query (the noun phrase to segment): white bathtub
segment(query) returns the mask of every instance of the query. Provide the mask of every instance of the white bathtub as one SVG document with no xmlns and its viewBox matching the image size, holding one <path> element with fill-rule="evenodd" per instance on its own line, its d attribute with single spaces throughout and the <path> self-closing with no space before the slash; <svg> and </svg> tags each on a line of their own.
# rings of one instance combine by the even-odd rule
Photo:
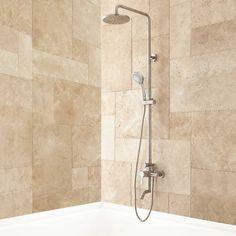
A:
<svg viewBox="0 0 236 236">
<path fill-rule="evenodd" d="M 139 222 L 136 218 L 134 213 L 134 209 L 129 207 L 106 203 L 95 203 L 81 206 L 72 207 L 24 216 L 1 220 L 0 221 L 0 235 L 3 236 L 82 236 L 138 236 L 150 235 L 171 236 L 200 236 L 236 236 L 236 226 L 216 223 L 184 217 L 157 212 L 153 212 L 150 219 L 144 223 Z M 140 213 L 146 213 L 143 209 Z"/>
</svg>

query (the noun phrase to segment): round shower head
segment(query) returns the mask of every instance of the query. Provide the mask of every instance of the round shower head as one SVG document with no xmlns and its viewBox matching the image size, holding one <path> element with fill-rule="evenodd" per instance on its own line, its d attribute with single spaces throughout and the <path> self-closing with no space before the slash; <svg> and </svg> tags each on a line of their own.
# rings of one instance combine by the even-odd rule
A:
<svg viewBox="0 0 236 236">
<path fill-rule="evenodd" d="M 132 79 L 139 84 L 143 84 L 144 79 L 143 75 L 139 72 L 134 72 L 132 75 Z"/>
<path fill-rule="evenodd" d="M 109 24 L 122 24 L 126 23 L 130 21 L 130 17 L 126 15 L 114 14 L 110 14 L 105 16 L 101 19 L 106 23 Z"/>
</svg>

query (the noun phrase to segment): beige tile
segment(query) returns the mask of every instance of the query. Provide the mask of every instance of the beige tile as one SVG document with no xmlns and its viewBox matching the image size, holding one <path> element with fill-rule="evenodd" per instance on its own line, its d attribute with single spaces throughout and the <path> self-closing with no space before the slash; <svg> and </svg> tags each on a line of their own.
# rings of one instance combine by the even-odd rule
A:
<svg viewBox="0 0 236 236">
<path fill-rule="evenodd" d="M 94 202 L 101 201 L 101 168 L 100 166 L 97 166 L 93 167 L 89 167 L 89 198 L 89 202 Z"/>
<path fill-rule="evenodd" d="M 184 216 L 189 216 L 190 214 L 190 196 L 186 195 L 169 194 L 169 212 L 173 214 L 183 215 Z"/>
<path fill-rule="evenodd" d="M 100 164 L 101 154 L 101 149 L 100 145 L 101 141 L 101 136 L 100 123 L 96 124 L 98 125 L 90 126 L 77 126 L 72 128 L 72 134 L 73 156 L 73 167 L 82 167 L 95 166 Z"/>
<path fill-rule="evenodd" d="M 132 91 L 120 92 L 116 94 L 116 137 L 121 138 L 139 138 L 140 134 L 141 122 L 143 112 L 142 97 L 140 90 L 134 90 Z M 152 116 L 152 131 L 154 139 L 163 138 L 168 138 L 169 132 L 169 126 L 168 121 L 169 123 L 168 115 L 169 117 L 168 99 L 168 95 L 165 90 L 161 90 L 161 88 L 153 89 L 153 98 L 157 101 L 157 105 L 153 105 Z M 147 138 L 147 119 L 144 126 L 144 132 L 143 137 Z"/>
<path fill-rule="evenodd" d="M 147 0 L 118 0 L 119 4 L 122 4 L 129 7 L 145 12 L 148 12 L 149 10 L 149 2 L 151 1 Z M 127 15 L 127 10 L 126 13 Z M 128 13 L 131 14 L 133 13 Z"/>
<path fill-rule="evenodd" d="M 108 1 L 104 0 L 101 0 L 101 5 L 100 3 L 101 9 L 101 17 L 105 16 L 106 15 L 114 13 L 115 9 L 115 7 L 118 3 L 118 0 L 112 0 Z"/>
<path fill-rule="evenodd" d="M 163 35 L 158 37 L 152 38 L 152 53 L 157 53 L 159 58 L 157 62 L 152 64 L 152 87 L 168 90 L 169 80 L 169 36 L 167 35 Z M 138 41 L 133 41 L 132 46 L 132 68 L 133 72 L 138 71 L 142 73 L 145 79 L 145 85 L 147 88 L 147 51 L 146 40 L 136 40 Z M 135 88 L 139 88 L 139 85 L 137 83 L 132 81 L 132 87 Z"/>
<path fill-rule="evenodd" d="M 32 0 L 11 0 L 5 1 L 7 0 L 1 0 L 0 3 L 1 7 L 0 12 L 0 21 L 1 25 L 7 25 L 19 31 L 23 31 L 28 34 L 32 34 Z"/>
<path fill-rule="evenodd" d="M 88 65 L 80 62 L 78 61 L 68 59 L 52 55 L 41 51 L 35 50 L 33 52 L 33 72 L 36 74 L 48 76 L 55 78 L 63 79 L 76 82 L 78 83 L 87 84 L 88 82 Z"/>
<path fill-rule="evenodd" d="M 0 73 L 9 75 L 16 76 L 18 75 L 18 55 L 14 53 L 3 50 L 0 49 Z"/>
<path fill-rule="evenodd" d="M 102 161 L 102 201 L 115 202 L 113 203 L 129 205 L 131 204 L 131 188 L 130 190 L 131 182 L 131 163 L 120 162 L 110 161 Z"/>
<path fill-rule="evenodd" d="M 14 53 L 17 53 L 18 51 L 18 43 L 19 39 L 18 37 L 19 35 L 17 31 L 13 29 L 6 26 L 0 26 L 0 48 L 7 51 Z"/>
<path fill-rule="evenodd" d="M 0 174 L 1 178 L 0 183 L 0 192 L 1 194 L 8 193 L 14 191 L 23 191 L 23 190 L 31 188 L 32 170 L 31 165 L 30 167 L 18 168 L 4 169 L 0 169 Z"/>
<path fill-rule="evenodd" d="M 54 119 L 56 123 L 63 125 L 71 125 L 75 124 L 75 116 L 76 118 L 75 110 L 73 104 L 73 99 L 74 95 L 73 90 L 73 84 L 66 81 L 61 80 L 57 80 L 54 84 Z M 79 97 L 80 93 L 76 95 Z M 82 111 L 81 114 L 83 114 Z"/>
<path fill-rule="evenodd" d="M 100 48 L 93 46 L 90 45 L 89 48 L 89 59 L 88 74 L 89 78 L 88 81 L 89 85 L 95 86 L 97 87 L 101 87 L 101 52 Z"/>
<path fill-rule="evenodd" d="M 28 166 L 30 167 L 18 168 L 13 169 L 14 184 L 13 189 L 15 191 L 23 191 L 27 189 L 31 189 L 32 185 L 32 166 Z"/>
<path fill-rule="evenodd" d="M 115 160 L 119 161 L 130 162 L 135 162 L 137 158 L 139 143 L 139 139 L 124 139 L 118 138 L 116 139 L 115 150 Z M 147 160 L 148 156 L 148 143 L 146 139 L 145 138 L 142 142 L 140 154 L 139 158 L 140 162 L 144 162 Z"/>
<path fill-rule="evenodd" d="M 5 194 L 13 191 L 15 186 L 16 186 L 15 183 L 15 177 L 14 179 L 15 175 L 16 169 L 0 169 L 0 177 L 1 175 L 0 182 L 0 192 L 1 194 Z"/>
<path fill-rule="evenodd" d="M 171 112 L 179 112 L 214 110 L 220 110 L 235 109 L 236 105 L 235 88 L 236 90 L 235 75 L 234 67 L 236 59 L 234 50 L 213 54 L 205 55 L 188 58 L 177 59 L 171 61 L 170 102 L 170 108 Z"/>
<path fill-rule="evenodd" d="M 1 200 L 0 209 L 0 217 L 1 219 L 4 218 L 15 216 L 13 215 L 15 214 L 14 211 L 13 198 L 12 193 L 9 193 L 5 194 L 0 194 L 0 202 Z"/>
<path fill-rule="evenodd" d="M 190 113 L 171 113 L 170 116 L 170 138 L 173 139 L 178 139 L 189 140 L 191 139 L 192 125 L 192 118 Z"/>
<path fill-rule="evenodd" d="M 217 0 L 213 0 L 215 1 L 209 0 L 192 0 L 192 27 L 194 28 L 203 26 L 211 24 L 220 23 L 220 22 L 232 20 L 236 18 L 236 2 L 233 0 L 223 0 L 225 1 Z"/>
<path fill-rule="evenodd" d="M 32 192 L 30 188 L 29 190 L 27 190 L 19 192 L 15 192 L 11 195 L 13 195 L 14 208 L 15 208 L 14 216 L 18 216 L 32 213 Z"/>
<path fill-rule="evenodd" d="M 191 188 L 191 194 L 192 192 L 191 201 L 191 217 L 201 218 L 202 219 L 216 221 L 224 223 L 232 224 L 236 224 L 236 192 L 235 190 L 236 174 L 232 172 L 210 171 L 206 170 L 192 169 Z"/>
<path fill-rule="evenodd" d="M 41 196 L 50 193 L 60 191 L 66 191 L 72 189 L 72 183 L 71 179 L 72 175 L 72 157 L 71 132 L 71 128 L 67 126 L 51 125 L 35 125 L 33 133 L 34 144 L 33 149 L 33 196 Z"/>
<path fill-rule="evenodd" d="M 50 124 L 54 122 L 54 83 L 53 79 L 49 78 L 46 76 L 34 75 L 33 80 L 33 109 L 33 120 L 34 124 Z"/>
<path fill-rule="evenodd" d="M 17 78 L 1 74 L 0 77 L 0 98 L 1 96 L 0 105 L 0 119 L 1 123 L 6 124 L 16 123 L 21 122 L 31 123 L 32 117 L 32 88 L 31 81 L 27 80 L 17 79 Z"/>
<path fill-rule="evenodd" d="M 141 123 L 143 108 L 141 101 L 142 103 L 141 91 L 139 90 L 132 90 L 134 91 L 129 91 L 116 93 L 116 137 L 119 138 L 138 138 L 140 134 Z"/>
<path fill-rule="evenodd" d="M 19 33 L 19 46 L 18 50 L 19 64 L 19 77 L 22 77 L 28 79 L 32 79 L 32 37 L 22 33 Z"/>
<path fill-rule="evenodd" d="M 87 64 L 89 63 L 89 47 L 88 43 L 75 38 L 73 38 L 73 58 L 74 60 L 78 60 L 80 62 Z"/>
<path fill-rule="evenodd" d="M 233 21 L 228 21 L 221 23 L 216 24 L 202 27 L 193 29 L 191 35 L 191 51 L 192 55 L 197 55 L 207 53 L 216 52 L 222 50 L 231 49 L 236 48 L 236 20 L 231 20 Z"/>
<path fill-rule="evenodd" d="M 235 157 L 236 147 L 236 112 L 211 112 L 207 113 L 193 113 L 193 125 L 192 148 L 192 167 L 197 168 L 215 170 L 236 171 L 236 161 Z"/>
<path fill-rule="evenodd" d="M 192 21 L 192 28 L 200 27 L 202 26 L 211 24 L 211 12 L 212 0 L 192 0 L 191 3 Z"/>
<path fill-rule="evenodd" d="M 1 132 L 0 141 L 0 168 L 8 168 L 19 167 L 30 166 L 32 162 L 32 129 L 31 124 L 21 124 L 3 125 L 4 124 L 0 125 L 0 134 Z"/>
<path fill-rule="evenodd" d="M 102 94 L 101 101 L 102 105 L 101 103 L 101 109 L 102 115 L 114 115 L 115 113 L 115 93 L 111 92 L 112 93 L 108 92 L 103 92 Z"/>
<path fill-rule="evenodd" d="M 169 34 L 169 1 L 154 0 L 150 0 L 150 11 L 147 13 L 150 15 L 151 19 L 151 27 L 152 25 L 151 31 L 152 37 L 156 37 L 160 35 L 167 34 Z M 147 40 L 148 34 L 148 28 L 147 21 L 146 17 L 145 17 L 135 14 L 135 16 L 132 20 L 132 36 L 133 40 L 139 40 L 143 39 Z"/>
<path fill-rule="evenodd" d="M 89 176 L 89 172 L 88 167 L 82 167 L 80 168 L 73 168 L 72 171 L 72 189 L 74 190 L 78 189 L 82 189 L 88 187 L 89 182 L 88 178 Z"/>
<path fill-rule="evenodd" d="M 107 26 L 102 26 L 102 57 L 101 61 L 102 65 L 102 87 L 103 91 L 115 91 L 126 90 L 131 88 L 131 23 L 123 25 Z"/>
<path fill-rule="evenodd" d="M 153 210 L 155 211 L 168 212 L 168 193 L 160 192 L 154 192 L 153 206 Z M 151 194 L 147 194 L 143 200 L 138 199 L 144 190 L 142 189 L 137 189 L 137 207 L 146 209 L 150 209 L 151 198 Z M 134 207 L 134 191 L 133 189 L 132 204 Z"/>
<path fill-rule="evenodd" d="M 233 0 L 225 0 L 227 1 L 215 0 L 217 1 L 212 1 L 211 6 L 211 23 L 217 23 L 223 21 L 231 20 L 236 18 L 236 2 Z"/>
<path fill-rule="evenodd" d="M 101 119 L 101 100 L 100 89 L 93 86 L 81 85 L 67 81 L 57 80 L 54 86 L 54 115 L 55 121 L 59 124 L 64 124 L 68 125 L 69 124 L 73 125 L 86 126 L 96 125 Z"/>
<path fill-rule="evenodd" d="M 40 50 L 65 57 L 72 58 L 72 0 L 62 0 L 59 2 L 55 0 L 34 0 L 33 3 L 33 42 L 34 48 Z"/>
<path fill-rule="evenodd" d="M 188 56 L 190 55 L 191 33 L 191 5 L 189 1 L 187 1 L 183 3 L 178 5 L 172 6 L 170 9 L 170 57 L 173 58 Z"/>
<path fill-rule="evenodd" d="M 84 0 L 73 0 L 73 37 L 83 41 L 94 45 L 99 46 L 100 42 L 100 7 L 88 1 Z"/>
<path fill-rule="evenodd" d="M 0 92 L 1 100 L 0 104 L 7 105 L 5 106 L 19 107 L 23 109 L 26 109 L 31 110 L 32 104 L 32 90 L 31 81 L 18 79 L 17 78 L 4 75 L 0 75 Z"/>
<path fill-rule="evenodd" d="M 172 6 L 180 4 L 186 1 L 187 0 L 170 0 L 170 6 Z"/>
<path fill-rule="evenodd" d="M 169 30 L 170 10 L 169 1 L 155 0 L 150 0 L 150 9 L 149 13 L 151 17 L 152 23 L 152 36 L 155 37 L 162 34 L 169 34 Z"/>
<path fill-rule="evenodd" d="M 54 193 L 50 193 L 41 197 L 37 197 L 33 198 L 33 212 L 37 212 L 55 209 L 61 208 L 78 205 L 88 203 L 88 188 L 84 189 L 80 189 L 75 191 L 65 191 Z"/>
<path fill-rule="evenodd" d="M 101 147 L 102 159 L 105 160 L 113 160 L 116 158 L 114 157 L 115 151 L 115 117 L 111 115 L 107 116 L 103 115 L 105 116 L 102 116 L 102 120 L 101 141 Z"/>
<path fill-rule="evenodd" d="M 154 163 L 156 163 L 158 170 L 163 170 L 165 173 L 165 178 L 157 180 L 157 190 L 163 192 L 167 192 L 172 193 L 190 195 L 190 141 L 174 140 L 163 140 L 161 141 L 157 141 L 153 142 L 153 159 Z M 181 181 L 175 180 L 177 175 Z"/>
</svg>

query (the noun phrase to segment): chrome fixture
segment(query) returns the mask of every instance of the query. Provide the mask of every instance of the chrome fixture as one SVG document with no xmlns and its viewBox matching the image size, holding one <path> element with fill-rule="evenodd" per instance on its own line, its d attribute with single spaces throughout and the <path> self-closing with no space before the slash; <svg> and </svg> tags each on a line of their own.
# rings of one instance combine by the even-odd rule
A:
<svg viewBox="0 0 236 236">
<path fill-rule="evenodd" d="M 156 103 L 151 94 L 151 62 L 157 62 L 158 58 L 157 54 L 151 54 L 151 20 L 150 16 L 146 13 L 123 5 L 117 5 L 115 8 L 115 13 L 104 16 L 102 19 L 105 23 L 112 24 L 122 24 L 126 23 L 130 21 L 130 17 L 126 15 L 122 15 L 118 13 L 120 8 L 125 10 L 130 11 L 143 16 L 147 18 L 148 29 L 147 52 L 148 74 L 148 88 L 146 93 L 143 82 L 144 82 L 144 78 L 140 72 L 134 72 L 132 75 L 132 79 L 140 85 L 142 90 L 143 102 L 143 111 L 139 144 L 136 165 L 135 171 L 134 190 L 135 200 L 134 198 L 135 206 L 135 212 L 139 220 L 143 222 L 147 220 L 151 213 L 153 207 L 154 187 L 155 182 L 155 178 L 160 177 L 164 177 L 165 175 L 163 171 L 157 171 L 156 167 L 154 163 L 152 163 L 152 135 L 151 131 L 152 123 L 152 106 Z M 144 199 L 145 195 L 151 193 L 152 195 L 151 201 L 151 205 L 147 215 L 143 220 L 139 215 L 137 209 L 137 177 L 139 160 L 142 141 L 143 132 L 145 116 L 146 112 L 146 107 L 148 110 L 148 161 L 145 165 L 145 168 L 139 172 L 140 174 L 141 182 L 144 178 L 148 178 L 148 186 L 146 190 L 141 194 L 140 199 Z"/>
<path fill-rule="evenodd" d="M 143 82 L 144 82 L 144 78 L 142 74 L 139 72 L 134 72 L 132 75 L 132 79 L 139 84 L 140 84 L 142 92 L 143 100 L 144 101 L 146 101 L 146 94 Z"/>
</svg>

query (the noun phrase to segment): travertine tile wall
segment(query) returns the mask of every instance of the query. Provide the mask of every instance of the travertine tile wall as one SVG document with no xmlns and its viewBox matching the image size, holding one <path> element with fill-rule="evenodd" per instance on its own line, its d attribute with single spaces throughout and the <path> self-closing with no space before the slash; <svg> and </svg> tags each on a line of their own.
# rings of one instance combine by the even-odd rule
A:
<svg viewBox="0 0 236 236">
<path fill-rule="evenodd" d="M 144 0 L 140 1 L 128 0 L 118 0 L 110 1 L 102 0 L 101 11 L 102 15 L 114 12 L 114 7 L 118 2 L 149 13 L 152 19 L 152 51 L 158 53 L 160 58 L 158 62 L 153 65 L 153 96 L 157 101 L 157 105 L 153 107 L 153 158 L 158 167 L 165 170 L 166 178 L 158 180 L 155 195 L 154 209 L 167 212 L 227 223 L 236 224 L 236 83 L 236 0 Z M 141 93 L 137 85 L 132 83 L 130 74 L 134 71 L 141 71 L 146 77 L 146 21 L 143 17 L 132 15 L 132 21 L 126 25 L 116 26 L 102 24 L 102 137 L 102 200 L 129 205 L 133 205 L 133 183 L 135 163 L 137 152 L 142 112 Z M 147 155 L 147 141 L 144 139 L 141 154 L 141 162 L 145 162 Z M 139 202 L 140 206 L 148 208 L 150 198 L 143 202 Z M 144 185 L 139 187 L 140 191 L 144 189 Z"/>
<path fill-rule="evenodd" d="M 63 207 L 100 200 L 100 107 L 101 103 L 100 68 L 100 1 L 91 0 L 0 0 L 0 141 L 0 218 L 14 216 L 39 211 Z"/>
</svg>

